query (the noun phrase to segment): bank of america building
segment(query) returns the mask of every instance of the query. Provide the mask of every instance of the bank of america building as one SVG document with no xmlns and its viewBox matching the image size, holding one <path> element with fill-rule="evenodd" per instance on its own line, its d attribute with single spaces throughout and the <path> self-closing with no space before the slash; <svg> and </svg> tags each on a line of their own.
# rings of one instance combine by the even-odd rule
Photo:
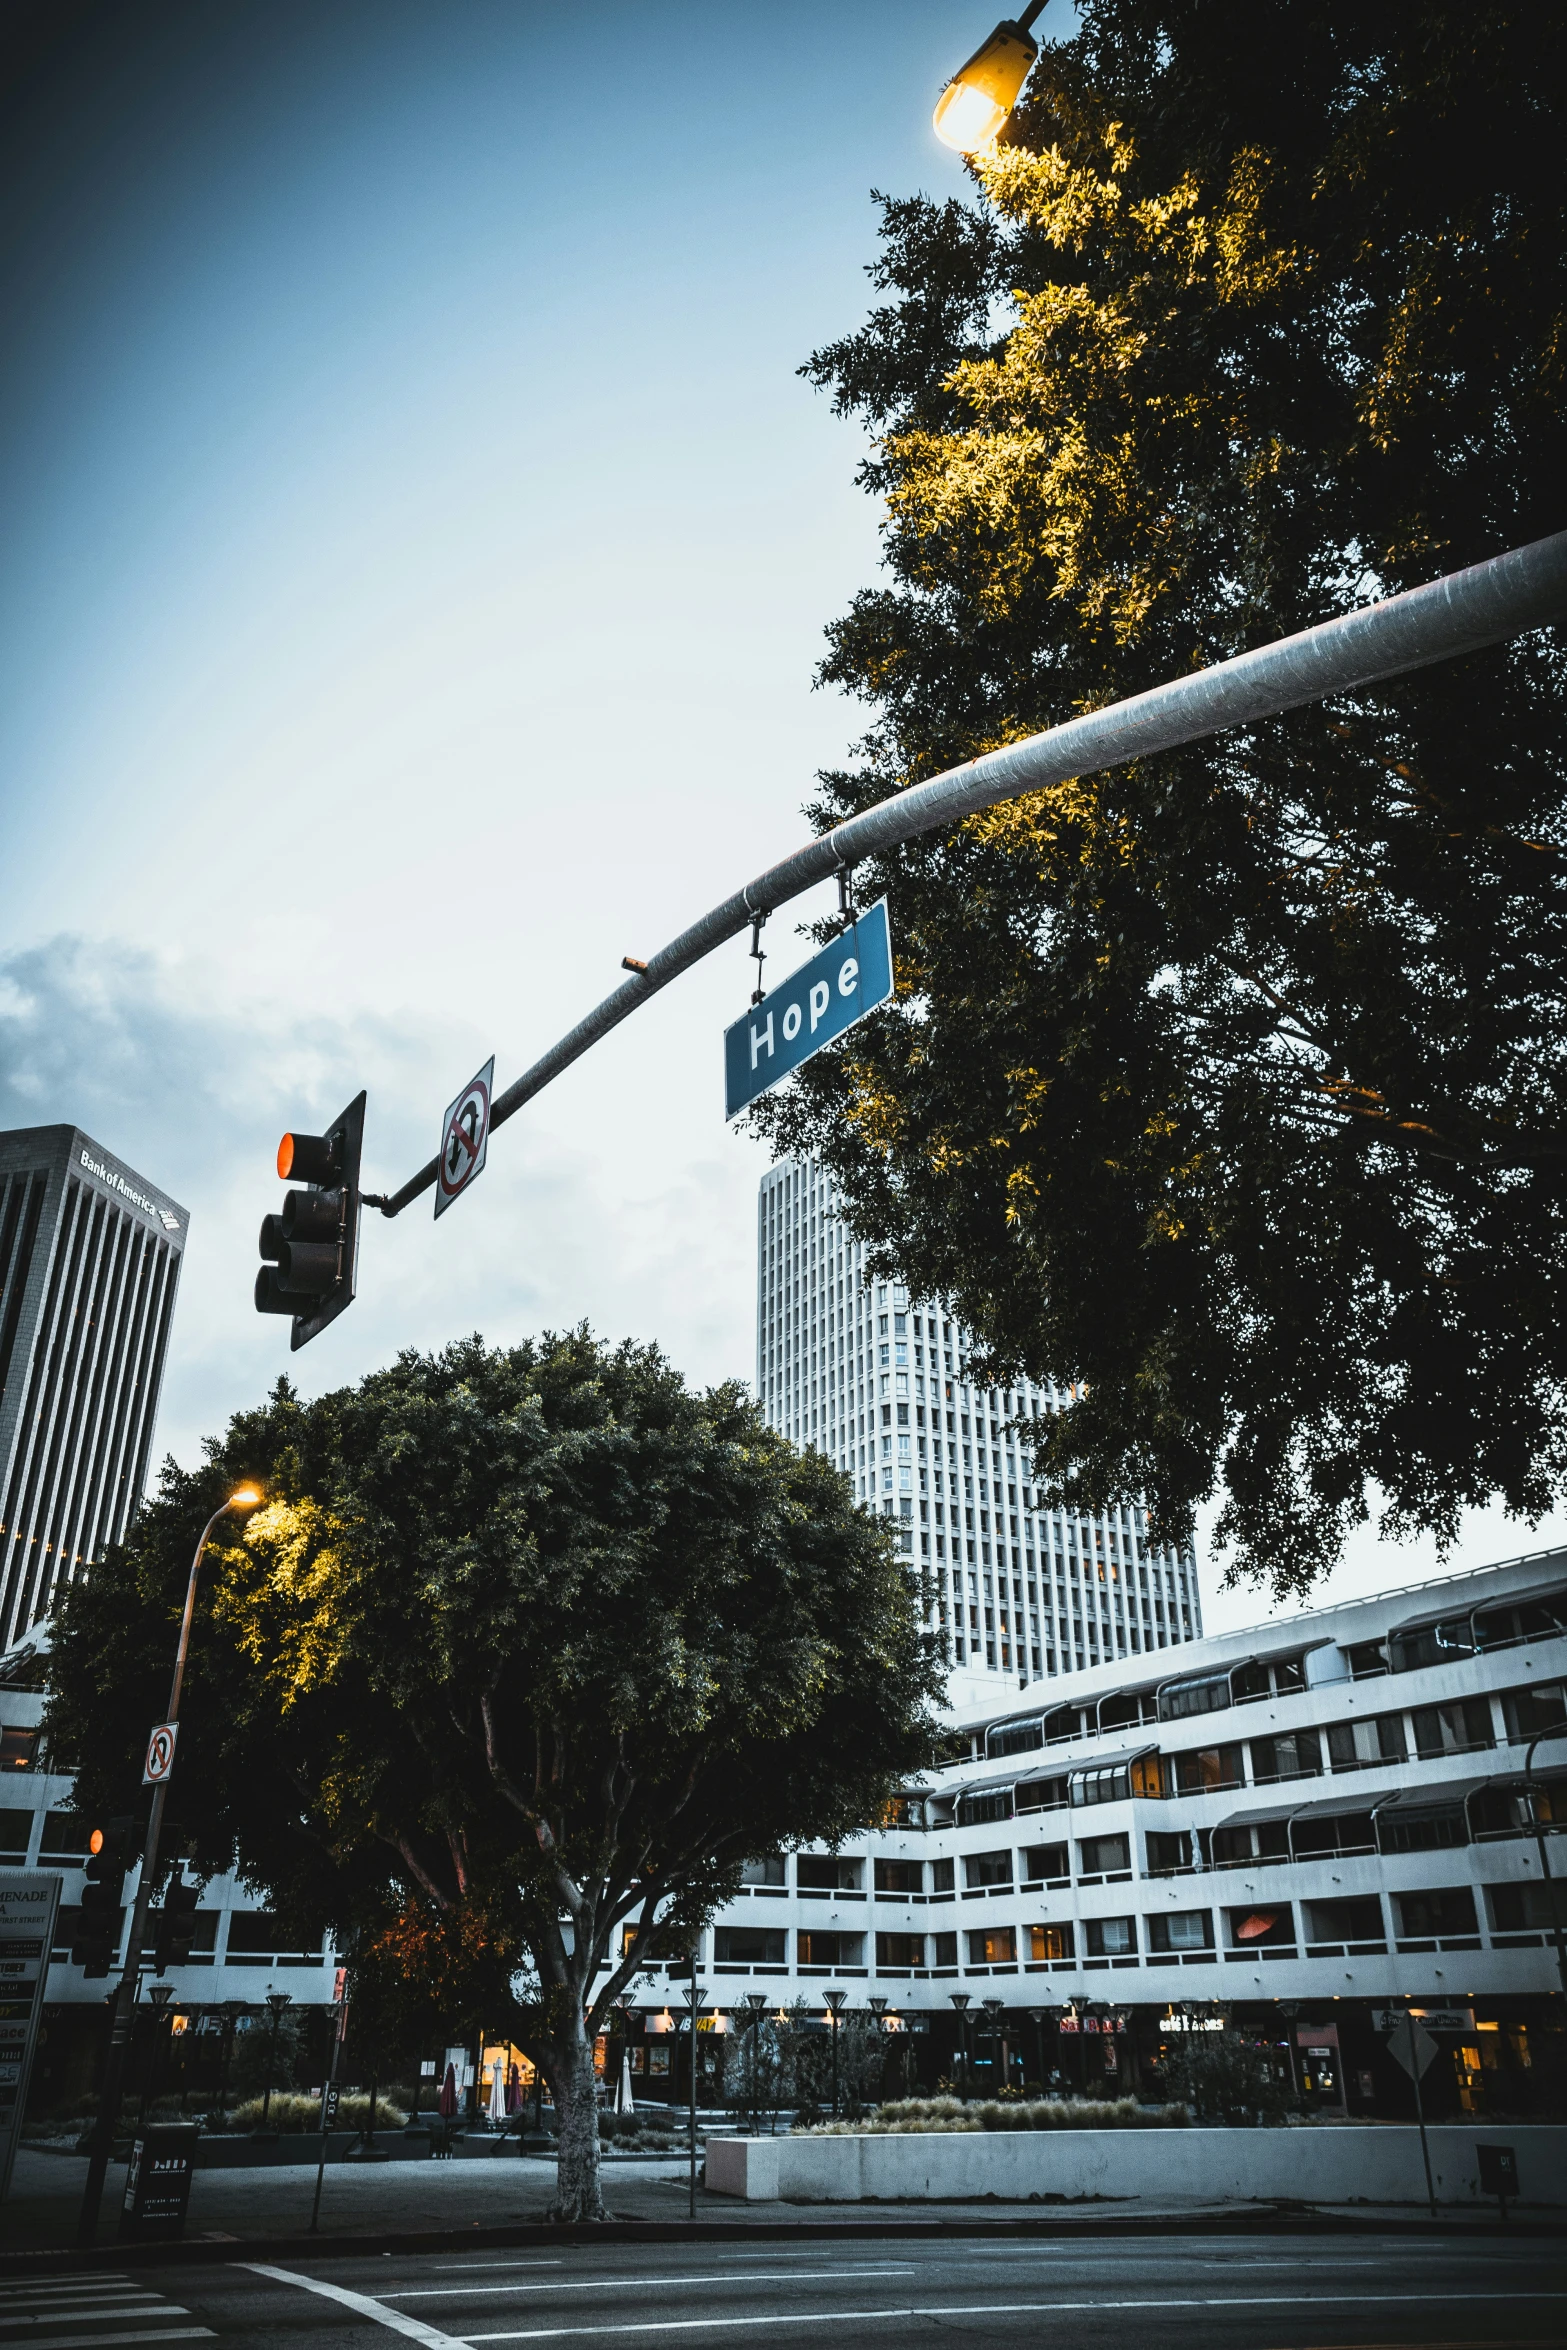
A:
<svg viewBox="0 0 1567 2350">
<path fill-rule="evenodd" d="M 1026 1425 L 1062 1408 L 1068 1399 L 1048 1385 L 986 1390 L 969 1377 L 971 1344 L 946 1308 L 865 1276 L 864 1247 L 847 1231 L 829 1174 L 809 1160 L 783 1162 L 762 1179 L 758 1209 L 757 1390 L 769 1423 L 801 1446 L 815 1446 L 851 1477 L 861 1502 L 893 1521 L 899 1545 L 923 1575 L 928 1621 L 945 1645 L 956 1706 L 1008 1682 L 1016 1686 L 1161 1649 L 1202 1636 L 1194 1558 L 1149 1543 L 1144 1510 L 1133 1504 L 1092 1517 L 1045 1510 L 1033 1485 Z"/>
</svg>

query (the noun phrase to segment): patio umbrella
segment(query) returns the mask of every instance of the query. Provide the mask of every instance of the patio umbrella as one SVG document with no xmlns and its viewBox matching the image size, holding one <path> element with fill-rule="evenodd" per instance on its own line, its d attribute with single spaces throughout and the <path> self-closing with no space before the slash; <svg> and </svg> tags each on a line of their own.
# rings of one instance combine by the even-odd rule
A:
<svg viewBox="0 0 1567 2350">
<path fill-rule="evenodd" d="M 623 2046 L 621 2072 L 614 2100 L 614 2110 L 622 2114 L 634 2114 L 634 2099 L 628 2049 Z"/>
<path fill-rule="evenodd" d="M 492 2080 L 488 2108 L 488 2117 L 495 2126 L 503 2126 L 508 2110 L 504 2072 L 501 2062 L 497 2058 L 492 2067 Z"/>
<path fill-rule="evenodd" d="M 449 2120 L 455 2117 L 458 2109 L 458 2093 L 454 2065 L 448 2063 L 438 2098 L 438 2109 L 443 2118 Z"/>
</svg>

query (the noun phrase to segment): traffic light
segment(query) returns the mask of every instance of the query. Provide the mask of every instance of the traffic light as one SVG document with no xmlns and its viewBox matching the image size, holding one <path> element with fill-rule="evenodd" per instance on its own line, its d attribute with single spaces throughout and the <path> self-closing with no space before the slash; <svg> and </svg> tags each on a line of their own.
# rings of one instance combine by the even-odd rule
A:
<svg viewBox="0 0 1567 2350">
<path fill-rule="evenodd" d="M 278 1149 L 278 1176 L 305 1186 L 287 1191 L 281 1212 L 263 1218 L 258 1251 L 264 1261 L 255 1279 L 256 1310 L 292 1317 L 292 1350 L 302 1347 L 352 1302 L 356 1290 L 360 1164 L 366 1095 L 362 1091 L 322 1135 L 285 1134 Z"/>
<path fill-rule="evenodd" d="M 73 1961 L 89 1977 L 106 1977 L 112 1968 L 119 1940 L 125 1876 L 134 1861 L 135 1818 L 125 1815 L 110 1819 L 104 1827 L 92 1829 L 77 1933 L 72 1950 Z"/>
<path fill-rule="evenodd" d="M 155 1934 L 155 1971 L 161 1977 L 169 1966 L 183 1966 L 188 1960 L 195 1929 L 199 1887 L 186 1883 L 181 1872 L 174 1876 L 167 1887 L 161 1909 L 157 1912 Z"/>
</svg>

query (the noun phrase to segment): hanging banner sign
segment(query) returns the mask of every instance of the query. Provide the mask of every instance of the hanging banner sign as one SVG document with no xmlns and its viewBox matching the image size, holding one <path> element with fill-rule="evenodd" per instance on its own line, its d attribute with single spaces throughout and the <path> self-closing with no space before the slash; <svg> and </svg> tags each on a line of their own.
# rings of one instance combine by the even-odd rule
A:
<svg viewBox="0 0 1567 2350">
<path fill-rule="evenodd" d="M 484 1169 L 491 1113 L 494 1055 L 447 1109 L 443 1121 L 433 1213 L 438 1218 Z"/>
<path fill-rule="evenodd" d="M 846 930 L 725 1031 L 726 1117 L 730 1119 L 870 1011 L 892 998 L 893 985 L 887 901 L 883 900 L 856 917 Z"/>
</svg>

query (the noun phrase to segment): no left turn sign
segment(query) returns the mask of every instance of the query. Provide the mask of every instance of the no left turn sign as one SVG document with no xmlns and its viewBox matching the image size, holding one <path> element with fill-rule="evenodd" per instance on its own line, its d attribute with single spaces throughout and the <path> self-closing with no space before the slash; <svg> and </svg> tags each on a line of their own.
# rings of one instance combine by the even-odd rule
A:
<svg viewBox="0 0 1567 2350">
<path fill-rule="evenodd" d="M 178 1729 L 176 1723 L 164 1723 L 155 1727 L 150 1734 L 144 1766 L 143 1784 L 154 1786 L 167 1782 L 171 1775 Z"/>
<path fill-rule="evenodd" d="M 436 1218 L 471 1184 L 485 1165 L 490 1119 L 494 1056 L 448 1107 L 443 1121 L 434 1207 Z"/>
</svg>

